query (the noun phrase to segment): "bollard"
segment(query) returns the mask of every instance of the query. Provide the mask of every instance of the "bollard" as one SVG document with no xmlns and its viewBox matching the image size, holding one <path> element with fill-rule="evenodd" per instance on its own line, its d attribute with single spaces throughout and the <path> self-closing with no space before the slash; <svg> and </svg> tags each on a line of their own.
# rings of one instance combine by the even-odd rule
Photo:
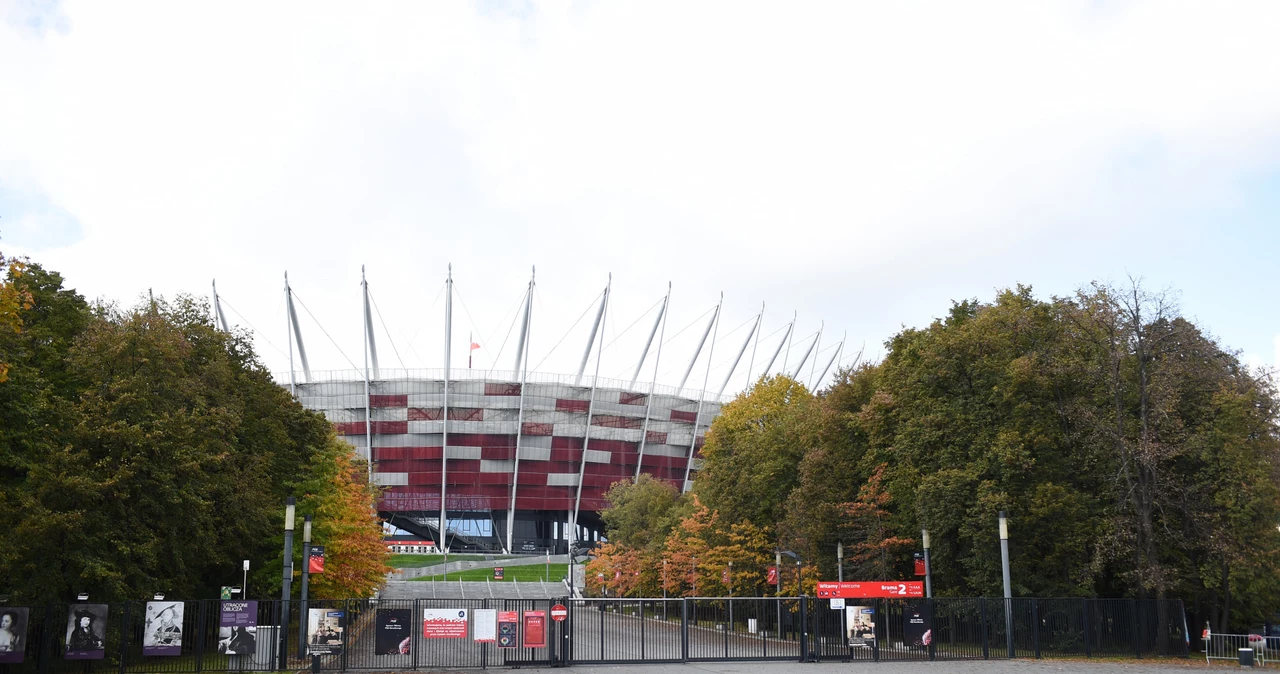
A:
<svg viewBox="0 0 1280 674">
<path fill-rule="evenodd" d="M 1240 667 L 1254 667 L 1254 657 L 1255 653 L 1252 648 L 1238 648 L 1238 659 Z"/>
<path fill-rule="evenodd" d="M 320 656 L 317 654 L 313 654 L 311 658 L 311 662 L 310 669 L 313 674 L 319 674 L 320 670 Z"/>
</svg>

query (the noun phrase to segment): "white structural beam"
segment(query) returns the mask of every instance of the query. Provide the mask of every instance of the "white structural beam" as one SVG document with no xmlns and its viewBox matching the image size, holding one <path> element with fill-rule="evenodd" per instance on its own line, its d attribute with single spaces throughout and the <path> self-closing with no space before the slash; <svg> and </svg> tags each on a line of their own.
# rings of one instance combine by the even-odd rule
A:
<svg viewBox="0 0 1280 674">
<path fill-rule="evenodd" d="M 379 376 L 379 369 L 375 335 L 373 327 L 368 286 L 365 276 L 365 269 L 362 264 L 362 277 L 361 281 L 363 297 L 363 306 L 366 347 L 368 351 L 368 357 L 373 371 L 372 378 L 376 380 Z"/>
<path fill-rule="evenodd" d="M 698 344 L 698 346 L 677 388 L 677 392 L 682 392 L 702 349 L 716 322 L 719 312 L 720 304 L 718 304 Z"/>
<path fill-rule="evenodd" d="M 744 341 L 731 366 L 724 380 L 717 393 L 717 399 L 722 395 L 739 363 L 741 358 L 745 353 L 746 349 L 750 344 L 753 336 L 759 328 L 762 314 L 757 316 L 757 320 Z"/>
<path fill-rule="evenodd" d="M 715 336 L 713 335 L 702 388 L 699 396 L 694 418 L 692 439 L 688 450 L 684 480 L 682 484 L 682 491 L 687 492 L 690 488 L 689 479 L 693 456 L 695 450 L 700 417 L 712 360 L 714 354 Z M 715 332 L 718 333 L 718 321 L 723 301 L 723 293 L 721 293 L 720 300 L 713 315 L 712 323 L 715 327 Z"/>
<path fill-rule="evenodd" d="M 441 552 L 448 553 L 447 540 L 447 469 L 449 416 L 449 395 L 451 366 L 452 288 L 451 264 L 449 264 L 446 285 L 444 360 L 444 380 L 442 417 L 441 492 L 438 532 Z"/>
<path fill-rule="evenodd" d="M 568 553 L 573 554 L 573 545 L 577 540 L 580 505 L 591 432 L 591 423 L 594 409 L 600 365 L 602 359 L 605 333 L 602 329 L 600 333 L 600 343 L 595 372 L 590 390 L 581 457 L 571 530 L 575 538 L 570 540 Z M 611 273 L 602 298 L 599 326 L 602 325 L 611 290 Z M 592 345 L 588 344 L 588 354 Z M 593 328 L 593 337 L 596 332 Z"/>
<path fill-rule="evenodd" d="M 647 439 L 648 429 L 651 413 L 663 343 L 665 335 L 665 318 L 671 292 L 671 283 L 669 282 L 668 291 L 664 299 L 661 325 L 658 338 L 658 347 L 655 357 L 653 376 L 648 394 L 646 398 L 646 405 L 635 475 L 634 479 L 638 479 L 641 470 Z"/>
<path fill-rule="evenodd" d="M 820 339 L 821 334 L 821 330 L 815 335 L 815 339 L 810 344 L 803 357 L 790 376 L 793 380 L 800 381 L 799 379 L 800 373 L 805 363 L 813 351 L 818 339 Z"/>
<path fill-rule="evenodd" d="M 791 333 L 794 328 L 794 319 L 789 325 L 788 323 L 787 331 L 783 336 L 771 358 L 761 373 L 761 377 L 766 377 L 775 362 L 778 355 L 782 352 L 783 348 L 788 342 Z"/>
<path fill-rule="evenodd" d="M 604 315 L 607 298 L 602 296 L 600 307 L 593 323 L 589 338 L 575 381 L 575 385 L 580 384 L 588 361 L 591 353 L 597 332 L 601 325 Z"/>
<path fill-rule="evenodd" d="M 754 370 L 754 363 L 761 333 L 763 330 L 763 325 L 762 321 L 766 303 L 762 303 L 761 311 L 757 323 L 757 328 L 755 332 L 755 340 L 752 349 L 752 355 L 749 364 L 747 374 L 747 388 L 749 389 L 753 383 L 751 376 Z"/>
<path fill-rule="evenodd" d="M 218 293 L 216 289 L 216 279 L 212 283 L 212 304 L 215 323 L 223 332 L 229 332 L 228 323 L 222 310 Z"/>
<path fill-rule="evenodd" d="M 817 338 L 816 338 L 810 375 L 810 385 L 811 390 L 812 382 L 821 348 L 821 340 L 825 324 L 824 320 L 820 325 L 820 327 Z"/>
<path fill-rule="evenodd" d="M 302 338 L 293 299 L 286 272 L 285 275 L 285 287 L 287 310 L 289 324 L 292 332 L 292 338 L 296 343 L 303 370 L 304 378 L 308 383 L 312 380 L 311 375 L 303 341 Z"/>
<path fill-rule="evenodd" d="M 523 423 L 523 414 L 525 410 L 525 398 L 527 382 L 527 351 L 529 347 L 529 331 L 531 323 L 531 310 L 536 278 L 536 267 L 532 272 L 526 295 L 526 300 L 519 343 L 519 351 L 524 353 L 517 352 L 516 367 L 520 377 L 520 391 L 514 459 L 509 507 L 507 515 L 506 550 L 509 554 L 514 550 L 513 537 L 516 505 Z"/>
<path fill-rule="evenodd" d="M 372 358 L 373 366 L 376 370 L 376 353 L 373 349 L 372 323 L 369 308 L 369 298 L 367 282 L 365 278 L 365 272 L 363 264 L 361 282 L 364 312 L 364 352 L 363 356 L 364 376 L 366 440 L 368 476 L 372 483 L 372 467 L 374 459 L 374 450 L 372 444 L 371 393 L 370 374 L 370 363 Z"/>
<path fill-rule="evenodd" d="M 670 293 L 670 288 L 664 301 L 643 349 L 630 382 L 630 386 L 634 387 L 648 352 L 657 333 L 660 325 L 663 321 L 666 311 Z M 662 347 L 660 343 L 659 349 Z"/>
<path fill-rule="evenodd" d="M 836 352 L 828 362 L 819 377 L 811 383 L 814 391 L 821 383 L 830 369 L 832 364 L 839 361 L 838 360 L 841 353 L 845 342 L 845 338 L 843 338 L 837 347 Z"/>
</svg>

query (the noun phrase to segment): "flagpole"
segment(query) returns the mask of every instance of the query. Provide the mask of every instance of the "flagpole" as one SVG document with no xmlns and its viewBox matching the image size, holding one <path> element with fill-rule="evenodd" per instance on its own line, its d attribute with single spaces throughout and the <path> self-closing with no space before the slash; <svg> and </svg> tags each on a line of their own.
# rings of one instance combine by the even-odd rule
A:
<svg viewBox="0 0 1280 674">
<path fill-rule="evenodd" d="M 472 365 L 472 354 L 474 350 L 474 346 L 473 335 L 471 331 L 469 331 L 468 340 L 469 347 L 468 364 L 468 369 L 471 369 Z"/>
</svg>

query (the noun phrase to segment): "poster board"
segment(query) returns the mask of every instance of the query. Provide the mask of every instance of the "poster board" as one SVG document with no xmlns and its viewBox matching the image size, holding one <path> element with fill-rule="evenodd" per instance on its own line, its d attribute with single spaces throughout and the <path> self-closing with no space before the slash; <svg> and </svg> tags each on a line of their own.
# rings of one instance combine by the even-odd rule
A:
<svg viewBox="0 0 1280 674">
<path fill-rule="evenodd" d="M 439 638 L 466 638 L 468 629 L 467 610 L 462 608 L 454 608 L 450 609 L 423 609 L 423 636 L 430 639 Z"/>
<path fill-rule="evenodd" d="M 501 611 L 497 613 L 498 633 L 497 647 L 501 648 L 517 648 L 519 645 L 519 621 L 518 612 L 514 611 Z"/>
<path fill-rule="evenodd" d="M 66 659 L 103 659 L 105 652 L 105 639 L 108 608 L 107 604 L 79 604 L 69 606 L 64 657 Z"/>
<path fill-rule="evenodd" d="M 874 644 L 876 638 L 875 631 L 875 610 L 872 606 L 858 605 L 846 605 L 846 630 L 847 642 L 850 647 L 861 648 L 871 648 Z"/>
<path fill-rule="evenodd" d="M 523 648 L 547 648 L 547 620 L 545 611 L 537 610 L 528 610 L 523 612 Z"/>
<path fill-rule="evenodd" d="M 308 612 L 307 641 L 307 650 L 310 655 L 340 654 L 343 649 L 343 633 L 345 629 L 345 612 L 341 610 L 335 610 L 320 608 L 310 608 Z"/>
<path fill-rule="evenodd" d="M 375 647 L 377 655 L 407 655 L 411 653 L 412 643 L 412 634 L 411 623 L 412 613 L 411 609 L 391 609 L 379 608 L 376 612 L 376 626 Z"/>
<path fill-rule="evenodd" d="M 184 602 L 151 601 L 146 603 L 144 622 L 142 651 L 144 656 L 177 656 L 181 654 L 183 633 Z"/>
<path fill-rule="evenodd" d="M 0 664 L 15 664 L 23 662 L 26 643 L 26 636 L 29 617 L 29 607 L 0 607 Z"/>
<path fill-rule="evenodd" d="M 222 601 L 220 607 L 218 644 L 217 649 L 220 654 L 251 655 L 256 654 L 256 621 L 258 609 L 258 601 Z"/>
<path fill-rule="evenodd" d="M 485 643 L 495 643 L 497 639 L 497 609 L 472 609 L 472 634 L 474 642 Z"/>
</svg>

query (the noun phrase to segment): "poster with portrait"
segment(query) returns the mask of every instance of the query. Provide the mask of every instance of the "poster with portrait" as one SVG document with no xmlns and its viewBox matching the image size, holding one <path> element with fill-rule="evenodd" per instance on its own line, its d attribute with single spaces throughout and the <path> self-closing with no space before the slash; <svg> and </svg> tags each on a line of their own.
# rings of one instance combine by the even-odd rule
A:
<svg viewBox="0 0 1280 674">
<path fill-rule="evenodd" d="M 375 647 L 378 655 L 410 655 L 413 634 L 411 609 L 385 609 L 381 608 L 376 610 L 376 628 Z"/>
<path fill-rule="evenodd" d="M 344 611 L 340 610 L 320 609 L 313 608 L 308 610 L 308 618 L 307 641 L 309 654 L 341 654 L 343 646 L 343 631 L 345 626 Z"/>
<path fill-rule="evenodd" d="M 219 627 L 218 652 L 223 654 L 246 655 L 254 655 L 256 651 L 256 637 L 257 601 L 221 601 Z"/>
<path fill-rule="evenodd" d="M 14 664 L 23 662 L 24 653 L 26 645 L 26 634 L 29 612 L 28 607 L 0 607 L 0 664 Z"/>
<path fill-rule="evenodd" d="M 143 643 L 143 656 L 176 656 L 181 654 L 184 606 L 182 602 L 151 601 L 146 604 L 144 620 Z"/>
<path fill-rule="evenodd" d="M 875 635 L 874 608 L 870 606 L 860 606 L 846 605 L 846 625 L 848 645 L 852 647 L 862 647 L 869 648 L 874 645 Z"/>
<path fill-rule="evenodd" d="M 105 604 L 77 604 L 69 607 L 64 659 L 103 659 L 105 650 L 106 621 L 109 607 Z"/>
</svg>

